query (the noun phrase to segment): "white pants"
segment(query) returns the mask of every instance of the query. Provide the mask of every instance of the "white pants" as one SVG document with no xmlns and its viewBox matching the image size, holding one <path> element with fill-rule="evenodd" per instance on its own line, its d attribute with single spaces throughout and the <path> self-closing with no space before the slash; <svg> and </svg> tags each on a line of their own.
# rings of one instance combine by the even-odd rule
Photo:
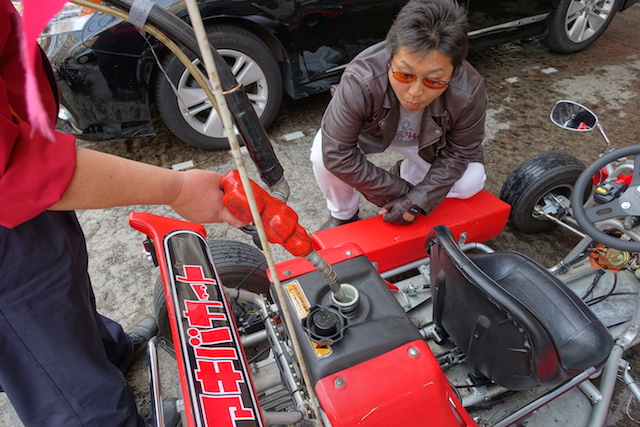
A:
<svg viewBox="0 0 640 427">
<path fill-rule="evenodd" d="M 315 177 L 327 202 L 327 207 L 334 218 L 344 220 L 352 218 L 358 211 L 360 197 L 354 189 L 327 170 L 324 166 L 321 149 L 322 145 L 321 129 L 316 134 L 313 142 L 310 159 L 312 163 Z M 391 146 L 387 148 L 404 156 L 406 161 L 401 162 L 400 176 L 405 180 L 413 185 L 421 183 L 432 165 L 424 160 L 418 154 L 418 144 L 409 147 Z M 486 178 L 484 165 L 480 163 L 470 163 L 462 176 L 453 186 L 446 197 L 464 199 L 471 197 L 483 189 Z"/>
</svg>

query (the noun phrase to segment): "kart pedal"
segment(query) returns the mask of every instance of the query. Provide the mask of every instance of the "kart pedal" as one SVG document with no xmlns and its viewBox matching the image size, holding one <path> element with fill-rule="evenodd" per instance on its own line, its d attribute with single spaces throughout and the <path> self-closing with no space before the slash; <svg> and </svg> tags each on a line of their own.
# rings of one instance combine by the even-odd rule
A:
<svg viewBox="0 0 640 427">
<path fill-rule="evenodd" d="M 431 329 L 432 336 L 436 344 L 441 345 L 445 343 L 448 336 L 445 331 L 440 328 L 436 327 L 435 327 Z"/>
</svg>

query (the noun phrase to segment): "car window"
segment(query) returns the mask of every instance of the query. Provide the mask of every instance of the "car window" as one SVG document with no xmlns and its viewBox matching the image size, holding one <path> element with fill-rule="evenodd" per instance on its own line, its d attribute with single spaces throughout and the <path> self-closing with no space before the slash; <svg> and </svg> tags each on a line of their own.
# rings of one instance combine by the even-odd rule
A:
<svg viewBox="0 0 640 427">
<path fill-rule="evenodd" d="M 326 69 L 329 73 L 341 71 L 348 61 L 365 48 L 384 39 L 393 19 L 407 0 L 375 0 L 371 1 L 353 0 L 334 1 L 330 0 L 319 2 L 311 0 L 300 0 L 296 2 L 297 12 L 297 23 L 294 32 L 311 79 L 327 76 Z"/>
</svg>

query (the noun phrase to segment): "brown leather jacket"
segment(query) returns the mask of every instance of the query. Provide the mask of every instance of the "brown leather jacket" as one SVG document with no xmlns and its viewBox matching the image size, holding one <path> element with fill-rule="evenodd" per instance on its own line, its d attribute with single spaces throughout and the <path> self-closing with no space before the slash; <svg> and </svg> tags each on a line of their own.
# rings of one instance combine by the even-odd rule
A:
<svg viewBox="0 0 640 427">
<path fill-rule="evenodd" d="M 407 193 L 408 186 L 406 182 L 369 162 L 364 154 L 383 152 L 391 143 L 397 130 L 401 106 L 388 80 L 388 65 L 390 61 L 390 53 L 385 41 L 365 49 L 347 67 L 322 119 L 323 145 L 323 159 L 326 168 L 342 180 L 358 190 L 369 200 L 379 206 L 406 195 L 428 214 L 443 200 L 453 185 L 461 176 L 470 162 L 483 162 L 482 142 L 484 135 L 485 116 L 488 102 L 483 77 L 466 61 L 455 69 L 449 86 L 445 92 L 424 109 L 419 144 L 421 157 L 433 165 L 424 180 Z"/>
</svg>

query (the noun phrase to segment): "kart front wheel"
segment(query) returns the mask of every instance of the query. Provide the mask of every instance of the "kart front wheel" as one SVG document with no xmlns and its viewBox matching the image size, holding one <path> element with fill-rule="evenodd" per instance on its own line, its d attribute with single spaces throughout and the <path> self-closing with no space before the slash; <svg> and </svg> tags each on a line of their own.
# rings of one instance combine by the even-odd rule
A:
<svg viewBox="0 0 640 427">
<path fill-rule="evenodd" d="M 262 252 L 255 247 L 239 241 L 222 240 L 208 242 L 212 258 L 221 283 L 227 288 L 241 288 L 259 294 L 268 295 L 270 282 L 266 274 L 267 262 Z M 154 285 L 154 307 L 160 334 L 167 338 L 171 337 L 170 325 L 165 298 L 164 287 L 160 276 Z M 262 322 L 259 316 L 247 304 L 236 301 L 230 301 L 237 326 L 244 326 L 248 330 L 254 328 L 262 329 Z"/>
<path fill-rule="evenodd" d="M 552 151 L 539 154 L 525 161 L 512 172 L 505 181 L 500 192 L 500 199 L 511 205 L 509 220 L 513 227 L 525 233 L 537 233 L 550 231 L 559 225 L 545 215 L 561 220 L 570 213 L 570 199 L 575 181 L 585 168 L 582 162 L 568 153 L 557 151 Z M 585 190 L 585 201 L 588 194 Z"/>
</svg>

